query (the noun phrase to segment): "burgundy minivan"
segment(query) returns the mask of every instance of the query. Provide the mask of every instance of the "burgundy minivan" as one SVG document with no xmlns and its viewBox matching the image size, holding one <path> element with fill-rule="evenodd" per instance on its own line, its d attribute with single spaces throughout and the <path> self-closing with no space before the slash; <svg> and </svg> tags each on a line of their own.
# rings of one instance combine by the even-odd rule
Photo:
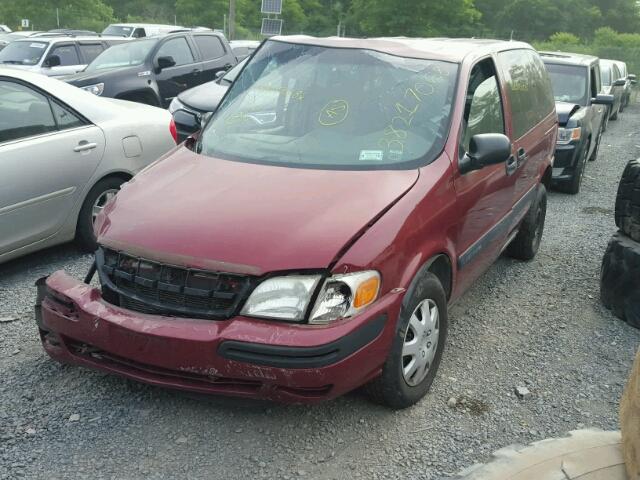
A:
<svg viewBox="0 0 640 480">
<path fill-rule="evenodd" d="M 199 136 L 189 140 L 131 180 L 96 220 L 99 247 L 93 269 L 83 283 L 59 271 L 41 282 L 37 319 L 44 347 L 53 359 L 111 372 L 151 384 L 199 392 L 298 402 L 328 400 L 365 384 L 375 399 L 397 409 L 416 403 L 430 389 L 441 359 L 447 333 L 447 309 L 503 251 L 523 260 L 534 258 L 542 237 L 557 129 L 554 101 L 546 71 L 536 52 L 527 43 L 456 39 L 367 39 L 276 37 L 265 42 L 246 65 Z M 100 288 L 89 283 L 97 270 Z"/>
</svg>

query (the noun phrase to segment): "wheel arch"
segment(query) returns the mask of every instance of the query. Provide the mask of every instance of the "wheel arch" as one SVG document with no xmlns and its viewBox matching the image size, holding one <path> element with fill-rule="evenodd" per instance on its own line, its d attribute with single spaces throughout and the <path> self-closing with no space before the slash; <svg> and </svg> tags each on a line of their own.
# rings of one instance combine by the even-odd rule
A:
<svg viewBox="0 0 640 480">
<path fill-rule="evenodd" d="M 84 203 L 88 195 L 95 186 L 100 182 L 106 179 L 111 178 L 118 178 L 123 180 L 123 182 L 127 182 L 133 178 L 133 173 L 122 170 L 117 170 L 115 171 L 109 172 L 95 179 L 85 190 L 84 194 L 79 202 L 74 215 L 75 219 L 74 226 L 74 235 L 77 234 L 78 224 L 81 210 Z"/>
<path fill-rule="evenodd" d="M 404 299 L 411 298 L 413 291 L 416 287 L 418 280 L 426 273 L 431 273 L 437 277 L 443 287 L 447 301 L 451 299 L 453 288 L 453 267 L 450 257 L 445 253 L 440 253 L 430 257 L 417 271 L 413 277 L 407 289 Z M 403 299 L 403 305 L 405 302 Z"/>
<path fill-rule="evenodd" d="M 116 95 L 116 99 L 132 101 L 138 101 L 134 99 L 144 98 L 150 101 L 150 103 L 144 102 L 138 102 L 154 106 L 160 107 L 161 105 L 160 99 L 155 91 L 149 88 L 144 88 L 146 89 L 141 89 L 126 91 Z"/>
</svg>

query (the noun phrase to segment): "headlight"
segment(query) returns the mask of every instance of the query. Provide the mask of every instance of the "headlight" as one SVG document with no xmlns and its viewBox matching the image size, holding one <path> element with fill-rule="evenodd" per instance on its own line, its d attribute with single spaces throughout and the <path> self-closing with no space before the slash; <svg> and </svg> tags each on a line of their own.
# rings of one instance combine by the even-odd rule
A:
<svg viewBox="0 0 640 480">
<path fill-rule="evenodd" d="M 249 316 L 261 317 L 292 321 L 299 321 L 303 320 L 312 295 L 321 279 L 320 275 L 311 276 L 291 275 L 266 279 L 256 287 L 243 307 L 241 314 Z"/>
<path fill-rule="evenodd" d="M 103 93 L 104 89 L 104 83 L 100 83 L 98 84 L 97 84 L 86 86 L 81 87 L 81 89 L 91 93 L 95 95 L 99 96 Z"/>
<path fill-rule="evenodd" d="M 581 127 L 575 128 L 568 128 L 570 129 L 560 128 L 558 130 L 558 134 L 557 143 L 564 144 L 570 143 L 572 141 L 576 141 L 580 139 L 581 135 Z"/>
<path fill-rule="evenodd" d="M 177 97 L 174 97 L 169 106 L 169 113 L 173 114 L 176 111 L 182 108 L 183 104 L 179 101 Z"/>
<path fill-rule="evenodd" d="M 262 282 L 253 292 L 243 308 L 241 314 L 248 316 L 260 317 L 299 322 L 304 319 L 312 298 L 322 277 L 318 275 L 292 275 L 288 276 L 270 278 Z M 335 275 L 325 280 L 310 315 L 309 324 L 326 324 L 338 319 L 352 316 L 359 312 L 372 303 L 378 296 L 380 285 L 380 277 L 377 271 L 366 271 L 349 274 Z"/>
<path fill-rule="evenodd" d="M 365 271 L 350 274 L 336 275 L 326 280 L 314 307 L 309 322 L 313 324 L 324 324 L 329 323 L 340 318 L 351 317 L 373 302 L 378 296 L 380 285 L 380 275 L 375 271 Z"/>
</svg>

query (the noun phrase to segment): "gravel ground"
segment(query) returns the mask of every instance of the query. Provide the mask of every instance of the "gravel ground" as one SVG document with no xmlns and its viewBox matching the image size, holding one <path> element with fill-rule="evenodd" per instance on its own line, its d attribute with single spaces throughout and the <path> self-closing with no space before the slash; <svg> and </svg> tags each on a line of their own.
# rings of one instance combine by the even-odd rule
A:
<svg viewBox="0 0 640 480">
<path fill-rule="evenodd" d="M 526 443 L 585 427 L 617 429 L 618 403 L 640 334 L 614 317 L 599 304 L 599 266 L 606 244 L 614 229 L 613 204 L 618 181 L 626 161 L 638 155 L 640 147 L 640 106 L 634 105 L 609 126 L 597 162 L 588 164 L 582 192 L 577 197 L 552 192 L 542 247 L 536 259 L 529 264 L 501 258 L 452 309 L 449 342 L 432 392 L 411 410 L 393 412 L 372 404 L 359 392 L 316 407 L 288 406 L 220 398 L 203 398 L 146 386 L 75 367 L 57 365 L 45 356 L 37 338 L 32 311 L 35 278 L 63 267 L 79 277 L 86 273 L 91 257 L 79 254 L 70 246 L 55 248 L 0 266 L 0 317 L 18 317 L 14 322 L 0 323 L 0 478 L 188 479 L 295 478 L 343 479 L 360 478 L 442 478 L 487 458 L 492 451 L 512 443 Z M 521 401 L 514 393 L 515 386 L 526 386 L 532 394 Z M 456 406 L 447 405 L 451 396 L 456 398 Z"/>
</svg>

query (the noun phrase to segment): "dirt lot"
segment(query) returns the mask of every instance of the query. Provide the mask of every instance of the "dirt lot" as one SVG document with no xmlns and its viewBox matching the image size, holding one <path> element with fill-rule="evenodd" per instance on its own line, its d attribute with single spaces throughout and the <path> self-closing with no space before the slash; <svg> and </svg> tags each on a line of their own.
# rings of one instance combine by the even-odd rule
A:
<svg viewBox="0 0 640 480">
<path fill-rule="evenodd" d="M 90 257 L 78 254 L 71 246 L 59 247 L 0 266 L 0 317 L 18 317 L 16 321 L 0 323 L 0 479 L 29 478 L 153 479 L 168 478 L 208 479 L 287 478 L 349 479 L 354 478 L 441 478 L 488 457 L 491 451 L 512 443 L 525 443 L 584 427 L 617 428 L 617 406 L 640 334 L 612 316 L 599 303 L 599 267 L 609 236 L 614 232 L 613 207 L 617 183 L 626 161 L 640 155 L 640 107 L 636 105 L 625 111 L 617 122 L 610 122 L 597 162 L 588 164 L 583 191 L 577 196 L 551 193 L 546 228 L 539 256 L 529 264 L 502 258 L 452 310 L 449 342 L 432 392 L 414 408 L 396 413 L 374 405 L 358 392 L 316 407 L 286 406 L 229 399 L 196 397 L 142 385 L 79 368 L 58 365 L 45 356 L 37 339 L 32 312 L 35 278 L 61 268 L 82 276 L 90 264 Z M 532 395 L 521 400 L 514 393 L 515 386 L 527 386 Z M 452 396 L 456 406 L 447 406 Z"/>
</svg>

